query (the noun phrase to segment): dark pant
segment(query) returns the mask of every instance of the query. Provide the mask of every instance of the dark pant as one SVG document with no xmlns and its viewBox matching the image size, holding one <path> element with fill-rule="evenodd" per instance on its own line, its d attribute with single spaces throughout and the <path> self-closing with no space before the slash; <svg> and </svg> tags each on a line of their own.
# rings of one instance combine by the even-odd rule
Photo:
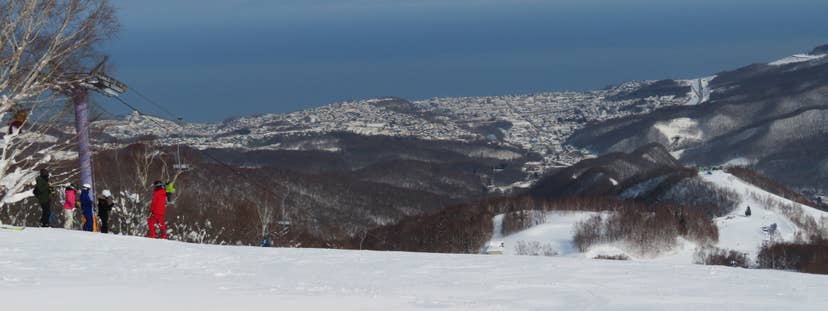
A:
<svg viewBox="0 0 828 311">
<path fill-rule="evenodd" d="M 93 212 L 92 208 L 84 208 L 86 209 L 82 209 L 84 219 L 83 228 L 84 231 L 93 231 L 94 220 L 93 217 Z"/>
<path fill-rule="evenodd" d="M 108 233 L 108 225 L 109 211 L 104 210 L 100 210 L 99 212 L 99 216 L 101 220 L 101 226 L 100 231 L 103 233 Z"/>
<path fill-rule="evenodd" d="M 156 238 L 156 230 L 155 225 L 158 224 L 160 231 L 160 239 L 166 239 L 167 237 L 166 232 L 166 228 L 164 222 L 165 214 L 151 213 L 151 214 L 148 220 L 148 230 L 147 237 L 152 238 Z"/>
<path fill-rule="evenodd" d="M 50 226 L 51 210 L 50 205 L 51 207 L 51 201 L 46 201 L 48 202 L 40 202 L 41 207 L 42 211 L 41 218 L 41 225 L 42 227 L 46 227 Z"/>
</svg>

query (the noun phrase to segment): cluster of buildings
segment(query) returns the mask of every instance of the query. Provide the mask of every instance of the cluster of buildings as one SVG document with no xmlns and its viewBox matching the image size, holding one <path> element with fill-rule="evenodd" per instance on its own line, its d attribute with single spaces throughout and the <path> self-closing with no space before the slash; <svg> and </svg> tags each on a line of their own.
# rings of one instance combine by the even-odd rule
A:
<svg viewBox="0 0 828 311">
<path fill-rule="evenodd" d="M 534 164 L 527 171 L 533 173 L 541 172 L 550 167 L 570 165 L 588 156 L 588 152 L 566 144 L 567 138 L 589 122 L 648 112 L 659 107 L 686 104 L 687 97 L 667 96 L 616 100 L 618 94 L 629 93 L 652 82 L 631 82 L 609 88 L 586 92 L 555 92 L 534 94 L 476 97 L 437 98 L 409 101 L 397 98 L 385 98 L 335 103 L 321 107 L 283 114 L 271 114 L 231 119 L 221 123 L 199 124 L 180 124 L 158 119 L 170 128 L 160 128 L 147 120 L 150 116 L 129 116 L 127 122 L 103 121 L 98 126 L 107 134 L 120 140 L 143 135 L 156 135 L 166 144 L 185 144 L 198 148 L 265 148 L 269 149 L 294 148 L 284 144 L 280 137 L 336 132 L 350 132 L 363 135 L 409 136 L 427 140 L 481 141 L 512 146 L 537 153 L 545 157 L 543 162 Z"/>
</svg>

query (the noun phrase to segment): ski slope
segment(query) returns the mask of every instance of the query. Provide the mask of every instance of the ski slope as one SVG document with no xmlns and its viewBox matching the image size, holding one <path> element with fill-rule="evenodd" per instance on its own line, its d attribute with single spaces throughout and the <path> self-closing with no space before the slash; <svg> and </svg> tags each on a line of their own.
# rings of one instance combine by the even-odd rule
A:
<svg viewBox="0 0 828 311">
<path fill-rule="evenodd" d="M 715 170 L 709 174 L 703 173 L 698 176 L 703 180 L 713 184 L 717 187 L 735 192 L 741 197 L 740 202 L 732 212 L 714 220 L 719 232 L 719 242 L 714 246 L 746 253 L 751 263 L 755 262 L 760 248 L 766 241 L 794 241 L 798 232 L 807 237 L 806 233 L 779 211 L 766 205 L 765 198 L 775 203 L 796 206 L 819 223 L 828 225 L 828 213 L 786 199 L 765 191 L 721 170 Z M 621 243 L 597 245 L 583 253 L 578 253 L 574 247 L 573 238 L 575 224 L 597 214 L 593 212 L 551 212 L 546 214 L 545 222 L 514 234 L 503 236 L 502 231 L 503 214 L 494 217 L 494 234 L 488 245 L 501 249 L 504 255 L 515 255 L 515 247 L 519 241 L 528 242 L 536 241 L 543 245 L 549 245 L 561 256 L 584 258 L 594 258 L 600 255 L 610 256 L 623 255 L 634 260 L 642 260 L 678 264 L 692 264 L 695 260 L 696 244 L 682 239 L 678 240 L 678 246 L 673 249 L 665 251 L 654 257 L 641 257 L 634 253 L 625 251 L 626 247 Z M 763 228 L 776 224 L 776 233 L 771 237 Z M 752 216 L 748 217 L 743 215 L 747 206 L 751 206 Z"/>
<path fill-rule="evenodd" d="M 764 240 L 769 240 L 769 235 L 761 229 L 776 223 L 778 235 L 776 240 L 793 241 L 797 232 L 802 231 L 792 221 L 764 202 L 755 198 L 768 198 L 773 202 L 799 207 L 805 214 L 814 218 L 819 223 L 824 216 L 828 222 L 828 213 L 797 203 L 776 195 L 754 186 L 732 175 L 722 171 L 712 171 L 710 175 L 704 174 L 698 175 L 704 180 L 712 183 L 721 188 L 730 190 L 740 195 L 741 201 L 738 206 L 728 215 L 715 219 L 719 232 L 719 247 L 737 250 L 748 254 L 754 260 Z M 749 217 L 745 217 L 744 212 L 749 205 L 753 214 Z"/>
<path fill-rule="evenodd" d="M 828 285 L 828 277 L 787 272 L 690 265 L 681 265 L 542 257 L 465 255 L 306 249 L 289 249 L 202 245 L 55 229 L 30 228 L 22 231 L 0 230 L 0 304 L 3 310 L 89 310 L 95 308 L 111 310 L 245 310 L 249 308 L 272 310 L 639 310 L 697 310 L 701 308 L 737 310 L 823 310 L 828 303 L 824 290 Z"/>
<path fill-rule="evenodd" d="M 638 261 L 653 261 L 672 264 L 692 264 L 696 244 L 683 240 L 679 240 L 679 247 L 672 250 L 667 250 L 655 257 L 643 256 L 627 251 L 627 246 L 623 243 L 598 244 L 583 253 L 579 252 L 574 243 L 573 238 L 575 227 L 578 223 L 596 215 L 608 216 L 610 212 L 562 211 L 554 211 L 545 213 L 545 222 L 515 233 L 504 235 L 502 230 L 503 214 L 499 214 L 493 218 L 493 235 L 483 251 L 485 253 L 492 251 L 499 255 L 519 255 L 516 249 L 519 242 L 527 243 L 536 242 L 542 247 L 546 246 L 550 247 L 558 254 L 554 257 L 563 257 L 585 259 L 593 259 L 599 256 L 623 256 Z"/>
<path fill-rule="evenodd" d="M 714 76 L 699 78 L 691 80 L 680 80 L 679 82 L 691 87 L 691 89 L 687 96 L 689 97 L 688 101 L 684 104 L 687 106 L 698 105 L 706 102 L 710 100 L 711 90 L 709 85 L 712 80 L 716 78 L 715 74 Z"/>
<path fill-rule="evenodd" d="M 545 215 L 545 222 L 522 231 L 512 234 L 504 236 L 502 230 L 503 214 L 497 215 L 493 220 L 494 227 L 493 236 L 489 245 L 496 248 L 503 242 L 502 251 L 504 255 L 515 255 L 515 245 L 519 242 L 530 242 L 535 241 L 541 243 L 541 245 L 549 245 L 557 252 L 559 256 L 574 256 L 581 257 L 574 245 L 572 239 L 574 225 L 595 215 L 600 215 L 600 213 L 575 211 L 569 212 L 550 212 Z"/>
<path fill-rule="evenodd" d="M 704 136 L 702 131 L 699 126 L 698 121 L 690 118 L 678 118 L 663 122 L 657 122 L 652 126 L 666 137 L 665 138 L 669 141 L 698 141 L 702 140 Z"/>
</svg>

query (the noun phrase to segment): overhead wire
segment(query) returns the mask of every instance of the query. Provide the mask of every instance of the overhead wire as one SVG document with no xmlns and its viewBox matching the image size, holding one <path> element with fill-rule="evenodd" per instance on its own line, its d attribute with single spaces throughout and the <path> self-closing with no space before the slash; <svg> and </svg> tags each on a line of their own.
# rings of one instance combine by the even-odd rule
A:
<svg viewBox="0 0 828 311">
<path fill-rule="evenodd" d="M 287 198 L 287 194 L 281 194 L 274 192 L 270 186 L 264 185 L 257 180 L 239 171 L 234 167 L 219 159 L 215 156 L 203 150 L 192 148 L 191 149 L 228 170 L 242 179 L 247 181 L 251 185 L 260 189 L 265 193 L 270 194 L 272 198 L 283 201 Z M 137 107 L 131 104 L 121 97 L 117 95 L 113 97 L 119 102 L 140 115 L 146 115 Z M 171 112 L 142 94 L 137 94 L 146 101 L 156 106 L 171 116 L 176 118 Z M 170 127 L 149 116 L 148 120 L 154 123 L 169 133 L 175 133 Z M 285 208 L 283 205 L 279 207 L 282 211 L 283 216 L 279 224 L 285 226 L 290 226 L 290 221 L 285 218 Z M 309 219 L 315 218 L 306 210 L 301 211 Z M 116 162 L 120 163 L 116 152 Z M 101 109 L 108 113 L 106 109 Z M 182 118 L 178 117 L 179 122 Z M 179 127 L 183 125 L 178 123 Z"/>
<path fill-rule="evenodd" d="M 130 87 L 130 91 L 134 93 L 139 97 L 145 101 L 156 107 L 173 119 L 180 117 L 180 116 L 172 112 L 162 105 L 159 104 L 153 100 L 146 96 L 138 90 L 134 88 Z"/>
<path fill-rule="evenodd" d="M 210 154 L 202 150 L 195 148 L 191 148 L 200 154 L 211 160 L 247 181 L 251 184 L 280 199 L 284 197 L 272 191 L 270 187 L 264 186 L 248 176 L 236 170 L 236 168 L 230 165 Z M 142 111 L 127 102 L 119 96 L 114 96 L 115 99 L 141 115 L 145 115 Z M 173 132 L 168 126 L 152 118 L 146 118 L 171 133 Z"/>
</svg>

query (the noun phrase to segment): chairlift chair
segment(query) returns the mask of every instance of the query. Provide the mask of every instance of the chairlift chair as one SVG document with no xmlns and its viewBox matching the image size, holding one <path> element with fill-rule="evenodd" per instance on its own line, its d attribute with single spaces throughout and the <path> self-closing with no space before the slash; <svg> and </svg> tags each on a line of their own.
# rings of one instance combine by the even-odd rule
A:
<svg viewBox="0 0 828 311">
<path fill-rule="evenodd" d="M 190 170 L 190 168 L 189 164 L 183 163 L 175 163 L 177 164 L 173 164 L 173 168 L 178 171 L 186 171 Z"/>
<path fill-rule="evenodd" d="M 291 224 L 291 223 L 285 212 L 285 210 L 284 205 L 281 209 L 281 219 L 278 221 L 276 223 L 281 226 L 285 227 L 289 227 Z"/>
<path fill-rule="evenodd" d="M 284 207 L 282 210 L 282 212 L 281 219 L 278 221 L 276 223 L 281 226 L 285 227 L 289 227 L 291 224 L 290 220 L 289 219 L 284 211 Z"/>
<path fill-rule="evenodd" d="M 182 162 L 182 159 L 180 149 L 180 141 L 176 146 L 176 162 L 173 166 L 174 169 L 181 172 L 190 170 L 190 168 L 189 164 Z M 181 127 L 183 123 L 183 119 L 182 117 L 178 117 L 177 122 Z"/>
</svg>

